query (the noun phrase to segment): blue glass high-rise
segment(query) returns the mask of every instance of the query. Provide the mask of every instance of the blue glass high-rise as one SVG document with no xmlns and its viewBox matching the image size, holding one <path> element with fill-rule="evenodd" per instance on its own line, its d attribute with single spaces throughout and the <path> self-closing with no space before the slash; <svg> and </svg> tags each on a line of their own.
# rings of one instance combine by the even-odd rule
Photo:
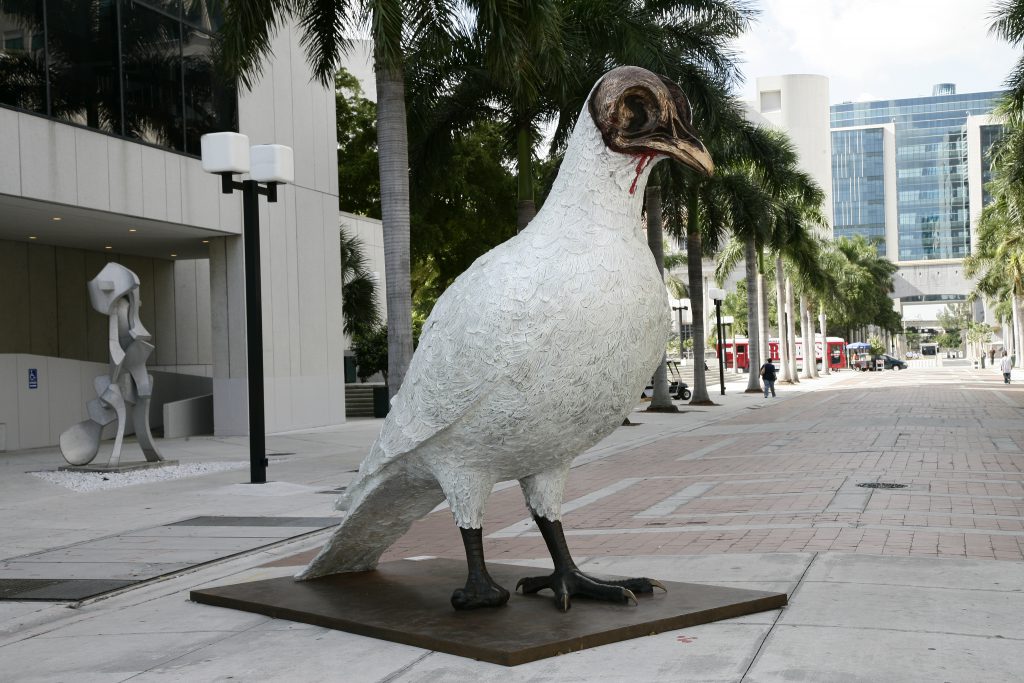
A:
<svg viewBox="0 0 1024 683">
<path fill-rule="evenodd" d="M 831 107 L 834 210 L 836 236 L 859 234 L 880 242 L 880 253 L 884 253 L 884 167 L 882 163 L 882 128 L 856 128 L 892 124 L 895 130 L 898 254 L 886 254 L 891 260 L 906 261 L 962 258 L 970 254 L 970 214 L 968 184 L 967 116 L 991 114 L 1003 92 L 993 91 L 980 93 L 948 94 L 927 97 L 838 104 Z M 983 165 L 987 163 L 985 151 L 998 136 L 999 126 L 982 126 Z"/>
</svg>

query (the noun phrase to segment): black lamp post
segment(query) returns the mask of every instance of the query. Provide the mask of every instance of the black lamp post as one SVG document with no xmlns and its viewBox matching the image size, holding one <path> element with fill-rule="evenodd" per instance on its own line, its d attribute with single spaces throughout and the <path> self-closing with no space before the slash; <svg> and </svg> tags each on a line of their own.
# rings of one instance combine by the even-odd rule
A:
<svg viewBox="0 0 1024 683">
<path fill-rule="evenodd" d="M 683 343 L 683 320 L 682 311 L 689 310 L 687 305 L 680 305 L 678 306 L 672 306 L 672 310 L 677 312 L 679 331 L 680 359 L 682 360 L 684 354 Z"/>
<path fill-rule="evenodd" d="M 250 147 L 248 137 L 237 133 L 214 133 L 201 136 L 202 165 L 204 170 L 221 176 L 222 193 L 229 194 L 241 189 L 243 197 L 243 231 L 246 313 L 246 337 L 250 462 L 250 483 L 266 483 L 266 471 L 268 463 L 266 456 L 261 281 L 259 222 L 259 194 L 266 196 L 268 202 L 277 202 L 277 185 L 292 182 L 294 178 L 293 152 L 291 148 L 280 145 L 258 145 Z M 233 180 L 233 175 L 249 173 L 250 178 L 242 181 Z"/>
<path fill-rule="evenodd" d="M 723 327 L 721 311 L 721 305 L 725 297 L 725 291 L 718 288 L 709 288 L 708 295 L 714 301 L 716 312 L 716 324 L 718 344 L 718 355 L 720 378 L 721 395 L 725 396 L 724 373 L 723 333 Z M 735 353 L 735 348 L 732 352 Z"/>
</svg>

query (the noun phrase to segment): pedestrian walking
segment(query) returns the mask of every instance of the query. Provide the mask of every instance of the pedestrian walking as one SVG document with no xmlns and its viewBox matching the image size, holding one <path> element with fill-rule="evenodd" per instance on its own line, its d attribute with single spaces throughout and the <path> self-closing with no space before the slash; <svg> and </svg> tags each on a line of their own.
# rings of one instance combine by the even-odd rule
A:
<svg viewBox="0 0 1024 683">
<path fill-rule="evenodd" d="M 1006 351 L 1004 350 L 1001 357 L 1000 369 L 1003 375 L 1005 385 L 1006 384 L 1010 384 L 1010 381 L 1012 366 L 1011 360 Z"/>
<path fill-rule="evenodd" d="M 764 397 L 767 398 L 770 390 L 772 397 L 776 397 L 775 389 L 774 387 L 777 374 L 777 371 L 770 358 L 760 367 L 760 376 L 763 381 L 764 393 Z"/>
</svg>

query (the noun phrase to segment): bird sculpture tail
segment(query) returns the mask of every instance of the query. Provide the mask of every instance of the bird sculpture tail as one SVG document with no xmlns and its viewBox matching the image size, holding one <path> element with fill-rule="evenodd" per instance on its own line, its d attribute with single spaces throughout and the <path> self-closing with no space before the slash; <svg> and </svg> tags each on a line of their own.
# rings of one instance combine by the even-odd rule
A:
<svg viewBox="0 0 1024 683">
<path fill-rule="evenodd" d="M 408 530 L 412 523 L 425 515 L 444 500 L 444 494 L 435 480 L 412 477 L 408 472 L 395 473 L 391 468 L 386 467 L 355 482 L 339 503 L 339 507 L 347 505 L 348 513 L 311 563 L 295 576 L 297 580 L 306 580 L 337 573 L 363 571 L 375 568 L 381 555 Z"/>
</svg>

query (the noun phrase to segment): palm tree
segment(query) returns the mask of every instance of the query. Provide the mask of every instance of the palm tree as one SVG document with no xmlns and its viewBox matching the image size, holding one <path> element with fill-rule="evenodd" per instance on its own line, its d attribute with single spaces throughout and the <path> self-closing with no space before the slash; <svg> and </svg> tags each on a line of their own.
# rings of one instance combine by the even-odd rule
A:
<svg viewBox="0 0 1024 683">
<path fill-rule="evenodd" d="M 410 41 L 442 40 L 455 22 L 454 9 L 446 4 L 415 0 L 374 0 L 365 3 L 345 0 L 310 0 L 306 3 L 287 0 L 248 0 L 225 3 L 225 22 L 221 32 L 221 43 L 226 62 L 244 86 L 251 88 L 271 50 L 271 41 L 278 30 L 289 20 L 299 25 L 307 58 L 315 76 L 326 86 L 333 83 L 336 68 L 355 28 L 368 21 L 374 45 L 374 61 L 377 96 L 377 122 L 382 222 L 384 232 L 388 341 L 388 383 L 390 396 L 398 392 L 413 352 L 410 272 L 409 169 L 405 100 L 405 70 L 404 51 Z"/>
<path fill-rule="evenodd" d="M 996 0 L 989 15 L 993 21 L 989 29 L 990 33 L 1016 47 L 1024 46 L 1024 0 Z M 1024 117 L 1024 56 L 1021 56 L 1004 83 L 1008 89 L 1005 100 L 1004 114 L 1008 115 L 1012 123 L 1019 123 Z"/>
<path fill-rule="evenodd" d="M 762 338 L 767 316 L 761 273 L 766 272 L 764 249 L 796 248 L 809 237 L 805 229 L 809 218 L 822 223 L 821 211 L 824 195 L 815 181 L 806 173 L 800 170 L 795 149 L 784 133 L 767 129 L 748 127 L 741 146 L 736 149 L 741 154 L 733 165 L 720 172 L 717 181 L 719 188 L 718 199 L 721 203 L 736 241 L 742 243 L 746 269 L 749 374 L 747 392 L 761 392 L 759 374 L 753 370 L 761 365 Z M 739 258 L 739 250 L 734 246 L 718 266 L 731 270 Z"/>
<path fill-rule="evenodd" d="M 343 326 L 345 334 L 354 337 L 377 328 L 380 324 L 376 284 L 367 266 L 362 243 L 357 237 L 349 235 L 342 229 L 340 240 L 340 248 Z"/>
<path fill-rule="evenodd" d="M 1024 203 L 1019 184 L 1006 181 L 1002 164 L 1011 165 L 1010 157 L 1002 156 L 1001 163 L 994 165 L 992 186 L 994 198 L 993 202 L 984 208 L 979 226 L 978 245 L 977 251 L 965 260 L 965 274 L 969 277 L 980 276 L 976 288 L 977 292 L 996 298 L 1009 298 L 1015 338 L 1022 339 L 1022 312 L 1021 299 L 1024 295 Z M 1017 366 L 1024 367 L 1024 359 L 1018 353 Z"/>
</svg>

